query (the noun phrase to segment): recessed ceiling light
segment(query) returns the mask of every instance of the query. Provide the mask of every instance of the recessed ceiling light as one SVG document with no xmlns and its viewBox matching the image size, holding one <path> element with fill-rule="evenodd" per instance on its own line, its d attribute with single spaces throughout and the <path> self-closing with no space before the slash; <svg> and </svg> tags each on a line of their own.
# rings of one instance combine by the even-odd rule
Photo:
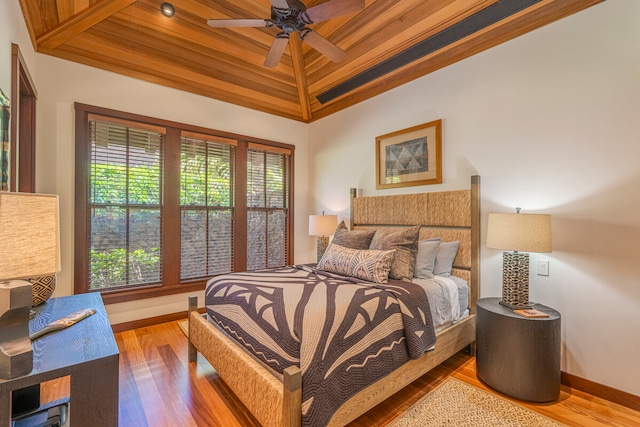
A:
<svg viewBox="0 0 640 427">
<path fill-rule="evenodd" d="M 166 2 L 162 4 L 160 8 L 161 11 L 164 16 L 171 17 L 175 15 L 175 7 L 170 3 Z"/>
</svg>

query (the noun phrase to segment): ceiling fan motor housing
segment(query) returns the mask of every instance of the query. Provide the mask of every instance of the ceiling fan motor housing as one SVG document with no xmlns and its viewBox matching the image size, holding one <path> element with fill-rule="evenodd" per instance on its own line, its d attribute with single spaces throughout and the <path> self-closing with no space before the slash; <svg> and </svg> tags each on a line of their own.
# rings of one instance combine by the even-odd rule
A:
<svg viewBox="0 0 640 427">
<path fill-rule="evenodd" d="M 290 7 L 287 9 L 282 9 L 271 6 L 271 19 L 276 27 L 282 29 L 285 33 L 289 34 L 295 31 L 301 32 L 307 25 L 313 23 L 306 14 L 306 6 L 297 0 L 286 0 Z"/>
</svg>

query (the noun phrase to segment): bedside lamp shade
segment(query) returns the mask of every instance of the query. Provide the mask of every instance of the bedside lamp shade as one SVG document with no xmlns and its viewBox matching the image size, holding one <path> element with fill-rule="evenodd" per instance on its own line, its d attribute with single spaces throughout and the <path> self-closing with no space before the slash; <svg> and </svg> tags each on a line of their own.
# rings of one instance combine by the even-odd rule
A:
<svg viewBox="0 0 640 427">
<path fill-rule="evenodd" d="M 324 211 L 322 215 L 309 215 L 309 236 L 318 236 L 317 247 L 317 261 L 319 262 L 327 247 L 329 240 L 329 236 L 333 235 L 338 225 L 338 219 L 337 215 L 324 215 Z"/>
<path fill-rule="evenodd" d="M 58 196 L 26 193 L 12 193 L 0 192 L 0 378 L 13 378 L 29 373 L 33 367 L 32 349 L 29 334 L 29 314 L 32 303 L 32 284 L 21 279 L 54 274 L 60 271 L 59 219 L 58 210 Z"/>
<path fill-rule="evenodd" d="M 491 248 L 515 251 L 530 252 L 551 252 L 551 226 L 550 215 L 538 214 L 498 214 L 494 213 L 489 215 L 487 239 L 487 246 Z"/>
<path fill-rule="evenodd" d="M 55 274 L 60 271 L 60 257 L 58 195 L 50 195 L 26 193 L 0 193 L 0 281 L 29 278 L 39 276 Z"/>
<path fill-rule="evenodd" d="M 501 304 L 515 309 L 530 308 L 528 291 L 529 283 L 529 254 L 520 252 L 551 252 L 551 224 L 550 215 L 538 214 L 519 214 L 520 208 L 516 208 L 517 214 L 501 214 L 493 213 L 489 215 L 487 234 L 487 247 L 497 249 L 512 251 L 503 253 L 503 279 Z"/>
</svg>

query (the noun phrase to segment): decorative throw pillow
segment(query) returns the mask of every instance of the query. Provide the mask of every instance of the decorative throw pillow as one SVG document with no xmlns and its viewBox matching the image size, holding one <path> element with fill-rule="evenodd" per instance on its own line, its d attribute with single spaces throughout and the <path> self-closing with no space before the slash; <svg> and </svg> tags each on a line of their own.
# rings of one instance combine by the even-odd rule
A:
<svg viewBox="0 0 640 427">
<path fill-rule="evenodd" d="M 343 247 L 334 243 L 328 247 L 317 266 L 319 270 L 335 273 L 358 278 L 371 282 L 380 283 L 387 283 L 390 268 L 395 254 L 395 250 L 360 250 Z"/>
<path fill-rule="evenodd" d="M 415 266 L 414 277 L 430 279 L 434 277 L 433 270 L 438 249 L 441 243 L 441 238 L 432 238 L 434 239 L 419 240 Z"/>
<path fill-rule="evenodd" d="M 336 230 L 333 238 L 332 243 L 348 248 L 365 250 L 369 248 L 372 239 L 376 231 L 377 230 L 355 230 L 349 231 L 344 221 L 341 221 Z"/>
<path fill-rule="evenodd" d="M 457 253 L 459 247 L 460 241 L 454 241 L 450 242 L 442 242 L 439 247 L 437 253 L 434 267 L 433 274 L 447 277 L 451 274 L 453 263 Z"/>
<path fill-rule="evenodd" d="M 377 230 L 371 242 L 370 249 L 375 250 L 388 250 L 395 249 L 396 253 L 388 278 L 411 281 L 413 277 L 420 229 L 419 225 L 405 229 L 381 229 Z"/>
</svg>

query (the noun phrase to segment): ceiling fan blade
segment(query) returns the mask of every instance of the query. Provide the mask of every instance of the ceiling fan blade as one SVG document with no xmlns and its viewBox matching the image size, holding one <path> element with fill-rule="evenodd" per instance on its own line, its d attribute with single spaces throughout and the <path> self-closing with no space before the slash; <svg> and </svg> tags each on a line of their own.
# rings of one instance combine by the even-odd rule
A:
<svg viewBox="0 0 640 427">
<path fill-rule="evenodd" d="M 306 29 L 305 33 L 301 34 L 301 39 L 334 62 L 341 62 L 346 56 L 346 52 L 341 49 L 317 33 L 309 29 Z"/>
<path fill-rule="evenodd" d="M 285 33 L 280 33 L 274 40 L 267 56 L 263 66 L 271 68 L 277 66 L 280 60 L 287 45 L 289 39 L 289 35 Z"/>
<path fill-rule="evenodd" d="M 271 3 L 275 8 L 280 9 L 289 9 L 290 6 L 289 5 L 286 0 L 270 0 Z"/>
<path fill-rule="evenodd" d="M 267 20 L 263 19 L 209 19 L 207 22 L 208 25 L 215 28 L 243 27 L 266 27 L 268 22 Z"/>
<path fill-rule="evenodd" d="M 365 0 L 329 0 L 329 1 L 307 9 L 305 13 L 311 22 L 312 23 L 324 21 L 331 18 L 363 10 L 365 7 Z"/>
</svg>

